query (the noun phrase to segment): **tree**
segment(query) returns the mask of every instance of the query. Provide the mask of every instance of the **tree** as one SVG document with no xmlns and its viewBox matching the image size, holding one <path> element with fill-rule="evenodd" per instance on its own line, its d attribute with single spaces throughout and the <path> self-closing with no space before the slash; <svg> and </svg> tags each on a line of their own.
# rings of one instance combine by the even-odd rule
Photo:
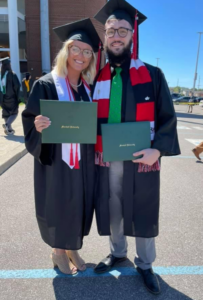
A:
<svg viewBox="0 0 203 300">
<path fill-rule="evenodd" d="M 173 88 L 173 92 L 178 93 L 180 93 L 181 89 L 179 86 L 177 86 Z"/>
</svg>

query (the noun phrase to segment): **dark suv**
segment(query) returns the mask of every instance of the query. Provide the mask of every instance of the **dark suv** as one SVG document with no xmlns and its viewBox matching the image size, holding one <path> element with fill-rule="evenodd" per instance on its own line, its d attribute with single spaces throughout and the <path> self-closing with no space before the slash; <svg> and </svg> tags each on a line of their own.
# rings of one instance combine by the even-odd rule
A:
<svg viewBox="0 0 203 300">
<path fill-rule="evenodd" d="M 197 102 L 201 102 L 199 101 L 203 100 L 203 97 L 198 97 L 196 98 Z"/>
<path fill-rule="evenodd" d="M 173 99 L 173 102 L 178 102 L 176 103 L 185 102 L 190 102 L 188 101 L 192 98 L 188 96 L 183 96 L 176 99 Z"/>
<path fill-rule="evenodd" d="M 178 93 L 172 93 L 171 95 L 172 99 L 176 99 L 182 96 Z"/>
</svg>

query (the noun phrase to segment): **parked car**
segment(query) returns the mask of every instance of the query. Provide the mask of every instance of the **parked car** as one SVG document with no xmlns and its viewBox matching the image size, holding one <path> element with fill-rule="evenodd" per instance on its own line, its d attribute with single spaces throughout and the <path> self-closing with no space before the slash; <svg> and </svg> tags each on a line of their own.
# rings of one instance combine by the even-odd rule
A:
<svg viewBox="0 0 203 300">
<path fill-rule="evenodd" d="M 171 95 L 172 99 L 176 99 L 182 96 L 178 93 L 172 93 Z"/>
<path fill-rule="evenodd" d="M 190 102 L 188 101 L 192 98 L 188 96 L 183 96 L 176 99 L 173 99 L 173 102 L 177 103 L 186 102 Z"/>
<path fill-rule="evenodd" d="M 195 104 L 196 103 L 199 101 L 197 101 L 197 97 L 191 97 L 191 98 Z"/>
<path fill-rule="evenodd" d="M 203 100 L 203 97 L 198 97 L 196 98 L 197 102 L 201 102 L 199 101 Z"/>
<path fill-rule="evenodd" d="M 200 100 L 199 105 L 201 107 L 203 107 L 203 100 Z"/>
</svg>

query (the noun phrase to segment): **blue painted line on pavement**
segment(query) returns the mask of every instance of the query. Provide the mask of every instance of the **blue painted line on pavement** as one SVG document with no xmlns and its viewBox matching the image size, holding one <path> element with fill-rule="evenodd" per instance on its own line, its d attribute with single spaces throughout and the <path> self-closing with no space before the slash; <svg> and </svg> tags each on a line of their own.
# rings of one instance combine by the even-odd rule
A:
<svg viewBox="0 0 203 300">
<path fill-rule="evenodd" d="M 203 136 L 203 133 L 194 133 L 186 132 L 182 132 L 178 131 L 178 135 L 182 134 L 189 135 L 198 135 Z"/>
<path fill-rule="evenodd" d="M 121 267 L 116 269 L 116 268 L 111 271 L 107 273 L 97 275 L 92 268 L 88 268 L 83 272 L 79 272 L 75 275 L 66 275 L 62 273 L 57 269 L 48 269 L 14 270 L 0 270 L 0 279 L 37 279 L 60 278 L 74 278 L 97 277 L 111 277 L 128 276 L 132 276 L 139 275 L 134 267 Z M 203 266 L 172 266 L 168 267 L 153 267 L 154 272 L 160 275 L 203 275 Z"/>
<path fill-rule="evenodd" d="M 198 159 L 194 156 L 182 156 L 178 155 L 176 156 L 169 156 L 172 158 L 189 158 L 196 159 L 196 160 Z M 203 157 L 201 156 L 199 157 L 203 159 Z M 168 158 L 168 157 L 167 156 L 167 158 Z"/>
</svg>

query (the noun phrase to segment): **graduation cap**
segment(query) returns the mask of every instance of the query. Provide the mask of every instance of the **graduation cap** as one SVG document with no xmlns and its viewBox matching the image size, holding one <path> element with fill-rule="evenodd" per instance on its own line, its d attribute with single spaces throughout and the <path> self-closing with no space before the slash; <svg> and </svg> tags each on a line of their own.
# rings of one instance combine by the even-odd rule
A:
<svg viewBox="0 0 203 300">
<path fill-rule="evenodd" d="M 10 64 L 10 58 L 8 57 L 4 57 L 6 58 L 1 58 L 0 61 L 2 64 L 3 65 Z"/>
<path fill-rule="evenodd" d="M 62 42 L 64 42 L 68 40 L 76 40 L 89 44 L 92 48 L 94 52 L 97 52 L 99 48 L 99 44 L 100 40 L 99 36 L 90 18 L 86 18 L 79 21 L 74 22 L 70 23 L 54 28 L 53 29 L 54 31 Z"/>
<path fill-rule="evenodd" d="M 97 20 L 103 24 L 105 24 L 107 20 L 113 19 L 119 19 L 119 20 L 123 19 L 127 21 L 131 24 L 132 28 L 134 27 L 135 16 L 137 15 L 138 19 L 138 25 L 139 25 L 147 19 L 147 17 L 141 13 L 135 8 L 127 2 L 124 0 L 109 0 L 94 17 Z"/>
<path fill-rule="evenodd" d="M 109 0 L 103 7 L 94 17 L 95 19 L 103 24 L 104 24 L 109 20 L 113 19 L 124 20 L 128 21 L 134 29 L 133 46 L 133 58 L 137 59 L 138 55 L 138 25 L 139 25 L 147 19 L 147 17 L 141 13 L 135 8 L 127 2 L 124 0 Z"/>
</svg>

